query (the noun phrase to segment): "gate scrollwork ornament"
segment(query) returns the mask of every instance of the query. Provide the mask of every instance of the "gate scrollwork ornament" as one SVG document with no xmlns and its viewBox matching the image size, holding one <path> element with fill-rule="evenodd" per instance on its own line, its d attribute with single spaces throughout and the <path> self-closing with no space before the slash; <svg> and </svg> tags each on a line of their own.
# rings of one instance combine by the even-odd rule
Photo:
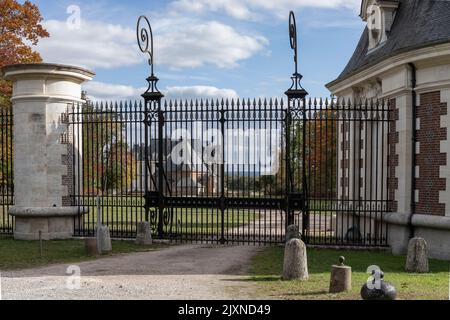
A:
<svg viewBox="0 0 450 320">
<path fill-rule="evenodd" d="M 154 209 L 150 209 L 149 213 L 150 217 L 150 223 L 152 226 L 156 226 L 157 224 L 157 211 Z"/>
<path fill-rule="evenodd" d="M 145 99 L 146 103 L 153 102 L 159 103 L 164 96 L 157 88 L 157 83 L 159 80 L 154 74 L 154 61 L 153 34 L 151 26 L 149 19 L 145 16 L 140 16 L 137 23 L 136 33 L 138 46 L 142 53 L 150 55 L 148 62 L 151 68 L 151 75 L 146 79 L 149 85 L 147 91 L 141 96 Z"/>
<path fill-rule="evenodd" d="M 152 69 L 152 75 L 154 74 L 153 71 L 153 35 L 151 26 L 148 18 L 144 16 L 140 16 L 137 23 L 137 39 L 138 45 L 142 53 L 149 55 L 149 60 L 148 62 Z"/>
<path fill-rule="evenodd" d="M 301 81 L 303 77 L 298 71 L 298 45 L 297 28 L 295 14 L 291 10 L 289 18 L 289 32 L 290 44 L 291 48 L 294 52 L 294 56 L 295 70 L 291 78 L 292 84 L 288 91 L 286 93 L 289 99 L 304 99 L 308 94 L 301 85 Z"/>
<path fill-rule="evenodd" d="M 173 209 L 171 208 L 169 209 L 164 210 L 164 225 L 166 226 L 170 225 L 173 219 L 172 220 L 173 214 Z"/>
</svg>

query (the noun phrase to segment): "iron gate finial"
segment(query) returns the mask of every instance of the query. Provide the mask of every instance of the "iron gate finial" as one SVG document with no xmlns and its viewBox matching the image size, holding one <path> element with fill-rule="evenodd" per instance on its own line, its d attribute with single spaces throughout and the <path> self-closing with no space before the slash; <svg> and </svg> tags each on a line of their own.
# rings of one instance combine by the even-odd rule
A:
<svg viewBox="0 0 450 320">
<path fill-rule="evenodd" d="M 289 23 L 289 32 L 291 48 L 293 49 L 294 53 L 295 70 L 295 74 L 299 73 L 298 72 L 298 51 L 297 32 L 295 15 L 293 11 L 290 12 Z"/>
<path fill-rule="evenodd" d="M 300 82 L 303 77 L 298 71 L 298 42 L 296 20 L 295 15 L 293 11 L 290 11 L 289 20 L 289 31 L 290 43 L 291 47 L 294 52 L 295 71 L 291 78 L 292 80 L 292 84 L 290 88 L 286 93 L 286 95 L 297 98 L 304 98 L 308 93 L 302 87 Z"/>
<path fill-rule="evenodd" d="M 154 65 L 153 52 L 153 34 L 151 26 L 149 19 L 145 16 L 140 16 L 137 23 L 137 30 L 136 28 L 137 35 L 137 39 L 138 45 L 142 53 L 149 54 L 149 64 L 151 67 L 151 73 L 152 77 L 154 74 L 153 63 Z M 141 24 L 146 23 L 143 25 Z"/>
<path fill-rule="evenodd" d="M 151 101 L 156 101 L 160 100 L 163 96 L 161 92 L 157 89 L 157 83 L 159 80 L 154 74 L 154 61 L 153 34 L 151 26 L 149 19 L 145 16 L 140 16 L 138 20 L 136 29 L 138 46 L 142 53 L 150 55 L 148 62 L 151 68 L 151 76 L 146 79 L 150 85 L 147 90 L 142 96 L 146 102 Z"/>
</svg>

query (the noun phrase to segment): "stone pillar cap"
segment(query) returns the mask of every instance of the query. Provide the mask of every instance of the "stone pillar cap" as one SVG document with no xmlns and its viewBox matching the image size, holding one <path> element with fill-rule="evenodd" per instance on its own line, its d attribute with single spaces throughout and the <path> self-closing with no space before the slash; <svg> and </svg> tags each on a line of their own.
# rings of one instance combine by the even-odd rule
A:
<svg viewBox="0 0 450 320">
<path fill-rule="evenodd" d="M 46 63 L 38 63 L 36 64 L 17 64 L 4 66 L 1 70 L 1 74 L 6 80 L 10 80 L 14 81 L 18 78 L 24 78 L 24 76 L 29 76 L 31 79 L 37 76 L 41 77 L 43 76 L 52 77 L 68 77 L 73 79 L 81 83 L 92 80 L 95 75 L 96 74 L 91 71 L 81 67 L 67 65 Z"/>
<path fill-rule="evenodd" d="M 48 217 L 69 216 L 75 216 L 81 214 L 85 214 L 89 212 L 89 208 L 85 207 L 13 207 L 9 209 L 9 214 L 13 216 L 20 217 Z"/>
<path fill-rule="evenodd" d="M 350 266 L 342 265 L 332 265 L 332 268 L 339 269 L 351 269 L 351 268 Z"/>
</svg>

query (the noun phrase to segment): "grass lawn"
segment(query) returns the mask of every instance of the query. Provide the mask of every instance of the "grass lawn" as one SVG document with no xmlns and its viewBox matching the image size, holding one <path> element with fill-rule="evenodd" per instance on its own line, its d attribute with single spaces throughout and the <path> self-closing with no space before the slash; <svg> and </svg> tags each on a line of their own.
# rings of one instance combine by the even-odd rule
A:
<svg viewBox="0 0 450 320">
<path fill-rule="evenodd" d="M 171 221 L 168 217 L 167 224 L 164 228 L 165 232 L 171 232 L 175 234 L 215 234 L 220 230 L 221 214 L 220 210 L 216 209 L 198 208 L 175 208 L 172 210 L 173 216 Z M 103 223 L 109 227 L 113 236 L 120 233 L 134 234 L 136 231 L 137 222 L 145 221 L 145 212 L 143 208 L 139 207 L 122 207 L 112 204 L 105 205 L 102 209 L 102 215 Z M 230 210 L 225 211 L 224 219 L 225 229 L 230 229 L 239 227 L 250 223 L 260 218 L 259 210 Z M 94 232 L 96 225 L 96 207 L 89 207 L 89 213 L 84 216 L 84 228 L 92 233 Z M 172 222 L 172 228 L 169 227 Z M 153 226 L 155 230 L 156 226 Z"/>
<path fill-rule="evenodd" d="M 282 281 L 280 277 L 282 273 L 283 257 L 283 247 L 272 247 L 265 249 L 253 258 L 250 270 L 252 275 L 251 280 L 257 283 L 259 288 L 256 293 L 259 296 L 277 299 L 342 300 L 341 299 L 361 300 L 359 293 L 362 286 L 368 280 L 367 267 L 377 264 L 385 273 L 385 280 L 394 284 L 398 293 L 397 298 L 401 300 L 422 300 L 429 299 L 438 300 L 449 299 L 449 290 L 450 266 L 449 262 L 430 260 L 430 274 L 411 274 L 404 272 L 405 257 L 393 256 L 389 253 L 381 252 L 333 250 L 317 249 L 308 249 L 308 264 L 310 277 L 309 281 Z M 351 292 L 336 294 L 328 294 L 331 266 L 335 264 L 341 255 L 346 256 L 346 264 L 352 267 L 352 276 L 353 288 Z"/>
<path fill-rule="evenodd" d="M 97 259 L 94 257 L 90 257 L 85 254 L 84 241 L 82 240 L 46 241 L 43 242 L 43 258 L 40 257 L 39 242 L 27 241 L 15 241 L 9 237 L 0 237 L 0 271 L 4 271 L 43 266 L 58 263 L 72 263 Z M 162 247 L 162 245 L 140 246 L 131 241 L 112 241 L 113 252 L 104 256 L 109 256 L 115 254 L 121 253 L 138 252 L 156 250 Z"/>
</svg>

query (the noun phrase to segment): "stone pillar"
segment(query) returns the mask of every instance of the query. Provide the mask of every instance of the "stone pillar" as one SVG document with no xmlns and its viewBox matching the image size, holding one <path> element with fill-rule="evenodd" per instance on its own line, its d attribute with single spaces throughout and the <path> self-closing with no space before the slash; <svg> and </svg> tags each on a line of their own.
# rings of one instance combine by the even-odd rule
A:
<svg viewBox="0 0 450 320">
<path fill-rule="evenodd" d="M 81 84 L 92 79 L 94 74 L 87 70 L 77 67 L 52 64 L 27 64 L 6 66 L 2 70 L 5 79 L 13 81 L 13 95 L 12 99 L 14 119 L 14 137 L 13 141 L 14 155 L 14 172 L 15 206 L 10 209 L 10 214 L 16 217 L 14 237 L 19 240 L 37 240 L 41 231 L 43 240 L 58 239 L 64 239 L 72 237 L 74 228 L 74 216 L 80 214 L 78 207 L 70 207 L 70 190 L 73 184 L 71 145 L 67 143 L 68 130 L 64 115 L 69 104 L 81 102 Z"/>
</svg>

